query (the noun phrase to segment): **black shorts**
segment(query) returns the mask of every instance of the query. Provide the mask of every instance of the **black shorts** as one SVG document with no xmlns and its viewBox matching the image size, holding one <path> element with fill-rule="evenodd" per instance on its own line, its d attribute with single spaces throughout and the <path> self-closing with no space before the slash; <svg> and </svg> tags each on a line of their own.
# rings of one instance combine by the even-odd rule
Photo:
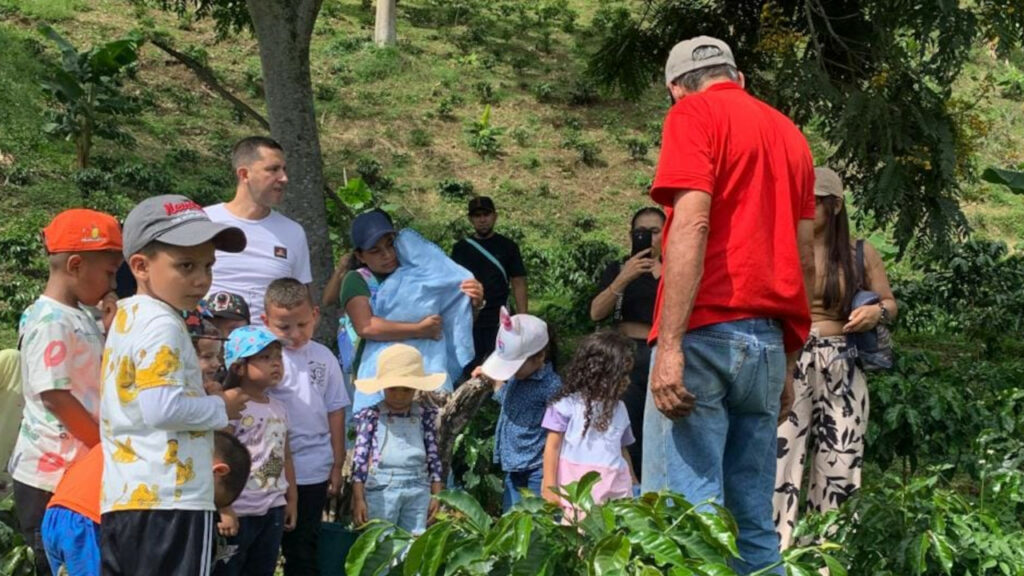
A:
<svg viewBox="0 0 1024 576">
<path fill-rule="evenodd" d="M 147 574 L 166 576 L 208 576 L 212 571 L 216 530 L 215 515 L 212 511 L 158 510 L 130 510 L 104 513 L 101 518 L 101 552 L 102 574 L 106 576 L 133 576 Z"/>
</svg>

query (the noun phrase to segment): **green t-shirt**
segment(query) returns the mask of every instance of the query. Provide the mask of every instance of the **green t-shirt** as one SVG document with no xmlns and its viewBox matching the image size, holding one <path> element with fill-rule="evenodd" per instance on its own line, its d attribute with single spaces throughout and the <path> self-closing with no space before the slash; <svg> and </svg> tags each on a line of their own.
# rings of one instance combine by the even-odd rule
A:
<svg viewBox="0 0 1024 576">
<path fill-rule="evenodd" d="M 371 297 L 371 291 L 364 277 L 358 272 L 354 270 L 346 273 L 342 282 L 339 294 L 339 298 L 343 311 L 351 299 L 358 296 Z M 365 343 L 365 339 L 360 339 L 358 343 L 352 365 L 352 370 L 353 376 L 357 375 Z M 378 284 L 388 277 L 372 273 Z"/>
</svg>

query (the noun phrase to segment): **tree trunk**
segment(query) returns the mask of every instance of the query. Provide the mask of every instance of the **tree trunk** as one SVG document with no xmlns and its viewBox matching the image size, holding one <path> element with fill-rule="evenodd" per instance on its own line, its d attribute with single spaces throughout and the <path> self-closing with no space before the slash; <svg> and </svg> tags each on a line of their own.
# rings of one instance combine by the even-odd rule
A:
<svg viewBox="0 0 1024 576">
<path fill-rule="evenodd" d="M 374 42 L 379 46 L 393 45 L 396 41 L 397 37 L 396 28 L 396 0 L 377 0 L 377 5 L 374 36 Z"/>
<path fill-rule="evenodd" d="M 322 0 L 247 0 L 247 5 L 254 27 L 259 48 L 271 134 L 284 148 L 288 165 L 289 183 L 282 208 L 283 212 L 301 224 L 306 232 L 309 245 L 313 278 L 314 301 L 320 302 L 320 292 L 333 271 L 332 247 L 329 240 L 321 153 L 310 72 L 310 42 Z M 317 332 L 317 339 L 325 343 L 334 343 L 336 331 L 336 310 L 326 310 Z"/>
</svg>

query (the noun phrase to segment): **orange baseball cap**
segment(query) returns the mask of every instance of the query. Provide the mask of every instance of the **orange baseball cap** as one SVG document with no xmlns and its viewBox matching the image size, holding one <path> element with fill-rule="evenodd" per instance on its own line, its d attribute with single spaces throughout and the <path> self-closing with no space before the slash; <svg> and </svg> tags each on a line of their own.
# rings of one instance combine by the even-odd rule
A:
<svg viewBox="0 0 1024 576">
<path fill-rule="evenodd" d="M 69 209 L 58 214 L 43 231 L 44 244 L 48 253 L 86 252 L 101 251 L 121 251 L 123 247 L 121 229 L 114 217 L 106 213 L 85 209 Z"/>
</svg>

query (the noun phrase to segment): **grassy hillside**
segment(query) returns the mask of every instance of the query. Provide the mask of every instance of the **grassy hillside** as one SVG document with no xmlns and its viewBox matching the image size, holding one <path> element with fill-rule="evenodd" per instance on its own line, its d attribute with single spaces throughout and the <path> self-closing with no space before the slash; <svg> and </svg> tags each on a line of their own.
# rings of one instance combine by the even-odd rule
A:
<svg viewBox="0 0 1024 576">
<path fill-rule="evenodd" d="M 559 248 L 589 240 L 624 245 L 627 214 L 645 202 L 666 103 L 663 91 L 654 87 L 637 103 L 600 93 L 582 77 L 583 55 L 599 1 L 571 0 L 563 11 L 498 13 L 477 21 L 437 0 L 404 0 L 399 4 L 398 47 L 383 50 L 373 47 L 371 3 L 354 0 L 326 0 L 314 36 L 312 64 L 324 159 L 329 181 L 339 187 L 345 175 L 362 174 L 400 217 L 445 244 L 465 231 L 464 198 L 473 193 L 493 195 L 501 212 L 499 227 L 524 241 L 536 257 L 554 266 L 568 254 Z M 34 29 L 42 21 L 49 22 L 81 48 L 140 28 L 168 35 L 176 47 L 210 66 L 224 85 L 258 109 L 263 110 L 260 71 L 255 41 L 245 34 L 218 41 L 211 22 L 186 20 L 122 0 L 0 0 L 0 214 L 0 249 L 13 256 L 0 264 L 0 284 L 10 286 L 0 299 L 0 315 L 7 317 L 31 298 L 42 272 L 26 277 L 24 271 L 38 265 L 22 239 L 62 207 L 85 204 L 123 213 L 142 194 L 175 191 L 209 203 L 230 194 L 232 181 L 226 155 L 233 140 L 260 129 L 199 82 L 190 71 L 150 44 L 143 48 L 138 72 L 127 89 L 145 105 L 142 113 L 127 123 L 135 145 L 126 146 L 98 140 L 95 149 L 95 171 L 74 171 L 74 146 L 41 133 L 46 105 L 39 83 L 57 58 L 55 48 Z M 977 64 L 959 87 L 964 100 L 983 109 L 987 134 L 980 147 L 979 165 L 1009 165 L 1024 162 L 1024 90 L 1005 89 L 986 77 L 1011 78 L 1021 70 L 979 51 Z M 965 183 L 971 220 L 981 233 L 1016 244 L 1024 232 L 1023 199 L 985 185 Z M 489 108 L 491 126 L 499 128 L 497 157 L 485 158 L 472 149 L 467 127 Z M 13 328 L 8 321 L 0 329 L 0 345 L 12 343 Z M 602 244 L 579 257 L 601 257 Z"/>
</svg>

